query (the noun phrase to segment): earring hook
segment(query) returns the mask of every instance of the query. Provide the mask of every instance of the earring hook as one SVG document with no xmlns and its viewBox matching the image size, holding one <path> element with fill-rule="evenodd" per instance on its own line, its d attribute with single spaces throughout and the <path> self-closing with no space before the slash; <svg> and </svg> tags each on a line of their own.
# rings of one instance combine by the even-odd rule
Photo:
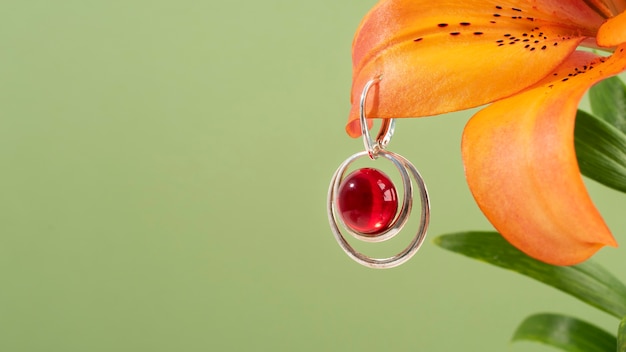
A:
<svg viewBox="0 0 626 352">
<path fill-rule="evenodd" d="M 365 149 L 372 160 L 378 158 L 378 152 L 386 147 L 392 138 L 395 128 L 395 119 L 391 118 L 383 120 L 381 127 L 375 141 L 372 141 L 367 124 L 367 120 L 365 112 L 365 108 L 367 97 L 369 90 L 373 84 L 380 82 L 383 79 L 379 77 L 371 80 L 366 83 L 360 98 L 360 122 L 364 145 Z"/>
</svg>

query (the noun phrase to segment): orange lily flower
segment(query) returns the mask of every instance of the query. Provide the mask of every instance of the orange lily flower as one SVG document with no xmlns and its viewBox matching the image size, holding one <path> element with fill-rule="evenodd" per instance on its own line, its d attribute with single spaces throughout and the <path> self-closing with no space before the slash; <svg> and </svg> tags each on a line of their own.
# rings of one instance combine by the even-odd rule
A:
<svg viewBox="0 0 626 352">
<path fill-rule="evenodd" d="M 576 111 L 581 98 L 592 85 L 626 69 L 626 0 L 445 0 L 382 0 L 362 20 L 353 43 L 353 72 L 352 107 L 346 130 L 353 137 L 360 135 L 358 116 L 359 98 L 365 84 L 374 77 L 381 79 L 371 90 L 365 106 L 367 116 L 375 118 L 394 118 L 430 116 L 492 103 L 471 118 L 463 133 L 462 152 L 468 183 L 478 205 L 496 229 L 512 244 L 530 256 L 554 265 L 570 265 L 584 261 L 605 245 L 616 246 L 616 242 L 586 191 L 576 159 L 573 135 Z M 608 58 L 576 49 L 582 46 L 599 48 L 612 53 Z"/>
</svg>

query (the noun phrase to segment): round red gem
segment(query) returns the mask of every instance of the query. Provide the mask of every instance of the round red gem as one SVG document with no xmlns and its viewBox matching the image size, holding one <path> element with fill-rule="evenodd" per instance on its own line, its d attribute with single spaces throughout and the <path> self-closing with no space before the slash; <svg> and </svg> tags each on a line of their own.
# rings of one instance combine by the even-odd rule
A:
<svg viewBox="0 0 626 352">
<path fill-rule="evenodd" d="M 342 182 L 339 188 L 338 195 L 338 212 L 347 226 L 356 232 L 369 235 L 377 235 L 387 230 L 395 218 L 398 206 L 397 194 L 394 185 L 387 175 L 377 169 L 369 168 L 363 168 L 350 173 Z"/>
</svg>

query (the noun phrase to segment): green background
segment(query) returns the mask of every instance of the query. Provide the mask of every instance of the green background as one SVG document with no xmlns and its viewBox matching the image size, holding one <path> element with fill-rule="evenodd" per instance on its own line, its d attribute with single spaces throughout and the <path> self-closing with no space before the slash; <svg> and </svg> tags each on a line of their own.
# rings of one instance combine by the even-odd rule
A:
<svg viewBox="0 0 626 352">
<path fill-rule="evenodd" d="M 365 268 L 349 260 L 338 247 L 328 227 L 325 204 L 329 178 L 342 160 L 363 147 L 360 140 L 350 139 L 344 132 L 351 80 L 350 46 L 355 28 L 375 1 L 253 1 L 132 1 L 29 1 L 3 1 L 0 14 L 0 349 L 4 351 L 488 351 L 536 351 L 549 349 L 525 343 L 510 345 L 508 341 L 515 327 L 526 316 L 539 311 L 565 312 L 593 321 L 613 332 L 618 322 L 556 291 L 525 278 L 444 251 L 427 241 L 416 257 L 402 267 L 382 272 Z M 491 228 L 474 204 L 465 184 L 459 149 L 461 133 L 470 111 L 441 117 L 399 121 L 391 149 L 414 161 L 426 180 L 432 197 L 432 220 L 428 239 L 446 232 Z M 623 196 L 591 182 L 589 190 L 619 241 L 624 242 Z M 619 250 L 605 248 L 596 258 L 626 280 Z"/>
</svg>

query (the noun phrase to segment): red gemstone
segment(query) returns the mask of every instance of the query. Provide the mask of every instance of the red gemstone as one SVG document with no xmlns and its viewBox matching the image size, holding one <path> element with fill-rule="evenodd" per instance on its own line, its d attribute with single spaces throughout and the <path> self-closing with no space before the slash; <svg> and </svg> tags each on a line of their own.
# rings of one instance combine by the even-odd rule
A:
<svg viewBox="0 0 626 352">
<path fill-rule="evenodd" d="M 377 235 L 387 230 L 397 214 L 398 203 L 396 190 L 390 178 L 379 170 L 371 168 L 362 168 L 351 173 L 342 181 L 338 193 L 338 212 L 346 225 L 354 231 L 362 234 L 373 235 Z"/>
</svg>

